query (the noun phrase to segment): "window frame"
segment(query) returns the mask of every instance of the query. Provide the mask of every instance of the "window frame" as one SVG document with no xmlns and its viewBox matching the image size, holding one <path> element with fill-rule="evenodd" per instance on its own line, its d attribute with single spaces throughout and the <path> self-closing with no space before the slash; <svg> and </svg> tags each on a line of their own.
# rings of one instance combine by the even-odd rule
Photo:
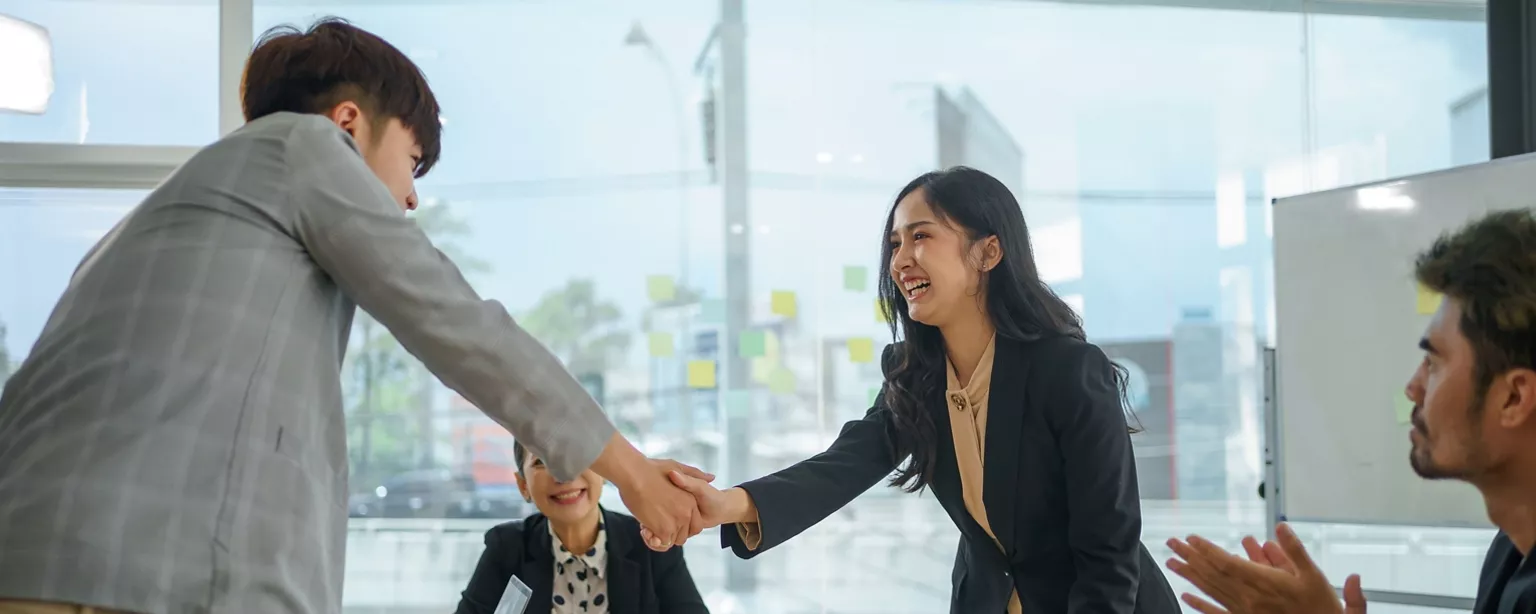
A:
<svg viewBox="0 0 1536 614">
<path fill-rule="evenodd" d="M 201 148 L 194 146 L 108 145 L 0 141 L 0 188 L 152 189 Z M 243 123 L 238 94 L 240 80 L 245 60 L 254 41 L 254 0 L 219 0 L 218 74 L 219 134 L 225 136 Z"/>
<path fill-rule="evenodd" d="M 196 147 L 33 143 L 0 141 L 0 188 L 53 188 L 152 189 L 200 148 Z M 1046 0 L 1078 4 L 1131 5 L 1322 14 L 1354 15 L 1465 21 L 1487 20 L 1486 0 Z M 238 94 L 243 65 L 254 42 L 254 0 L 219 0 L 218 74 L 219 135 L 228 134 L 243 123 Z M 339 0 L 340 4 L 368 5 L 398 0 Z M 270 0 L 277 3 L 305 2 L 309 0 Z M 475 2 L 484 0 L 443 0 L 450 2 Z"/>
</svg>

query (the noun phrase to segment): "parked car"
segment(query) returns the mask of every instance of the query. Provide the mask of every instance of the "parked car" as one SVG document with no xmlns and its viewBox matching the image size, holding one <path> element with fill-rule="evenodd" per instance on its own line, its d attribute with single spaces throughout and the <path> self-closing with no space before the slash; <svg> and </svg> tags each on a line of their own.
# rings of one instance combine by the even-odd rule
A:
<svg viewBox="0 0 1536 614">
<path fill-rule="evenodd" d="M 389 477 L 371 491 L 356 493 L 349 498 L 349 516 L 355 518 L 477 518 L 504 519 L 521 518 L 533 512 L 534 506 L 523 499 L 515 484 L 478 485 L 469 474 L 456 473 L 446 469 L 431 469 L 407 472 Z"/>
</svg>

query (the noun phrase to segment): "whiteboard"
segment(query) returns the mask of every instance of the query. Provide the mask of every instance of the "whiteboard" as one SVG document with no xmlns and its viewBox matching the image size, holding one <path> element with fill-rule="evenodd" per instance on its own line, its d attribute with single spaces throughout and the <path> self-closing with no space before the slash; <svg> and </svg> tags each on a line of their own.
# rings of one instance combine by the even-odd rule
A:
<svg viewBox="0 0 1536 614">
<path fill-rule="evenodd" d="M 1291 521 L 1426 526 L 1490 527 L 1482 499 L 1473 487 L 1457 481 L 1425 481 L 1409 467 L 1409 426 L 1399 421 L 1397 405 L 1423 353 L 1416 347 L 1430 318 L 1418 308 L 1419 291 L 1412 274 L 1414 258 L 1438 236 L 1488 212 L 1536 205 L 1536 155 L 1527 155 L 1388 181 L 1280 199 L 1273 206 L 1276 320 L 1274 404 L 1279 432 L 1275 440 L 1280 514 Z"/>
</svg>

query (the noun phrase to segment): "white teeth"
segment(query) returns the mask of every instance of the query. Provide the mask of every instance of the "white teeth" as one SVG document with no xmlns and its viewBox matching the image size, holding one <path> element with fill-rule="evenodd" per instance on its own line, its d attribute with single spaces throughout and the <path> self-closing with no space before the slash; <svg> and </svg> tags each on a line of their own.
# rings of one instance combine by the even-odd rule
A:
<svg viewBox="0 0 1536 614">
<path fill-rule="evenodd" d="M 581 495 L 583 493 L 580 491 L 575 491 L 571 492 L 553 496 L 553 498 L 557 500 L 566 501 L 571 500 Z"/>
<path fill-rule="evenodd" d="M 905 290 L 910 293 L 915 289 L 929 285 L 929 281 L 919 279 L 917 280 L 909 280 L 903 283 Z"/>
</svg>

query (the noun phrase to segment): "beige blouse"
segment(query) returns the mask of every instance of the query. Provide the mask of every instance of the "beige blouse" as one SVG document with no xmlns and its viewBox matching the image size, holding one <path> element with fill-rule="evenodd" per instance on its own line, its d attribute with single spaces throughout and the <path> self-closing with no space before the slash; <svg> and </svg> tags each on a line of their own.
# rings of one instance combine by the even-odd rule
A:
<svg viewBox="0 0 1536 614">
<path fill-rule="evenodd" d="M 964 506 L 983 530 L 998 543 L 988 520 L 983 500 L 983 476 L 988 397 L 994 360 L 995 336 L 985 350 L 969 382 L 962 387 L 953 365 L 946 360 L 947 378 L 946 400 L 961 481 Z M 759 522 L 737 524 L 736 527 L 744 545 L 751 550 L 756 550 L 762 541 Z M 1007 614 L 1022 614 L 1021 604 L 1016 589 L 1010 597 Z"/>
</svg>

